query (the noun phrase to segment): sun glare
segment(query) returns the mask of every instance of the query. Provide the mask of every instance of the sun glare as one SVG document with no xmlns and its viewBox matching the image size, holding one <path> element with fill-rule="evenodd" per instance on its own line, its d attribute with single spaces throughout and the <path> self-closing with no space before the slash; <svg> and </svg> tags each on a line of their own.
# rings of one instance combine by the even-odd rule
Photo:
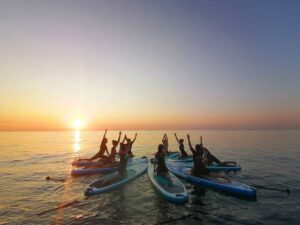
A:
<svg viewBox="0 0 300 225">
<path fill-rule="evenodd" d="M 81 129 L 83 125 L 83 121 L 81 119 L 77 118 L 78 119 L 75 119 L 73 123 L 73 127 L 76 129 Z"/>
</svg>

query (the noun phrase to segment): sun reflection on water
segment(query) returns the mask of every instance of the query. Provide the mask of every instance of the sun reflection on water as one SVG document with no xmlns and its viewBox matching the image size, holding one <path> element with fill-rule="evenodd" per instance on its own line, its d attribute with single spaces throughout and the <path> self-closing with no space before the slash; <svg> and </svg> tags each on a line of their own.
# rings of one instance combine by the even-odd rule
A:
<svg viewBox="0 0 300 225">
<path fill-rule="evenodd" d="M 80 132 L 81 131 L 78 130 L 74 131 L 73 147 L 73 151 L 76 153 L 80 151 L 81 147 L 80 144 L 81 140 L 80 136 Z"/>
</svg>

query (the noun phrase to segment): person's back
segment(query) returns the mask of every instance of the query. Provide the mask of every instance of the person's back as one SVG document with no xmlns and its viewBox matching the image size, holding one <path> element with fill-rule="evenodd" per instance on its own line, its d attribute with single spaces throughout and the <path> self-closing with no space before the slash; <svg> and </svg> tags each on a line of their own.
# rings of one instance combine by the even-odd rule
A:
<svg viewBox="0 0 300 225">
<path fill-rule="evenodd" d="M 200 176 L 209 174 L 209 172 L 205 166 L 202 161 L 202 151 L 200 149 L 199 145 L 196 145 L 196 151 L 193 151 L 193 160 L 194 166 L 192 170 L 192 175 L 195 176 Z"/>
<path fill-rule="evenodd" d="M 164 148 L 162 144 L 159 144 L 158 146 L 158 150 L 156 154 L 155 153 L 156 163 L 154 167 L 154 171 L 156 171 L 157 175 L 162 176 L 163 176 L 168 179 L 169 184 L 172 185 L 173 182 L 170 174 L 165 162 L 165 157 Z"/>
<path fill-rule="evenodd" d="M 118 171 L 121 176 L 125 176 L 127 172 L 127 167 L 128 155 L 128 151 L 127 144 L 121 143 L 120 144 L 120 148 L 119 153 L 120 157 L 120 161 L 118 169 Z"/>
<path fill-rule="evenodd" d="M 182 159 L 188 157 L 188 155 L 185 150 L 184 147 L 183 140 L 180 144 L 179 142 L 179 146 L 180 154 Z"/>
<path fill-rule="evenodd" d="M 127 142 L 128 150 L 128 157 L 132 158 L 133 156 L 132 150 L 133 142 L 131 142 L 130 138 L 128 144 Z"/>
<path fill-rule="evenodd" d="M 167 155 L 169 153 L 168 149 L 169 143 L 168 142 L 168 138 L 166 134 L 165 134 L 162 140 L 162 142 L 164 149 L 164 151 Z"/>
<path fill-rule="evenodd" d="M 176 133 L 174 134 L 176 139 L 179 144 L 180 156 L 181 159 L 186 158 L 188 155 L 184 149 L 184 139 L 181 139 L 179 140 Z"/>
<path fill-rule="evenodd" d="M 117 150 L 116 149 L 120 141 L 121 135 L 121 131 L 119 132 L 119 136 L 118 140 L 113 140 L 112 143 L 113 147 L 112 145 L 110 156 L 111 163 L 114 163 L 115 161 L 115 157 L 117 153 Z"/>
<path fill-rule="evenodd" d="M 165 154 L 162 152 L 158 152 L 155 155 L 156 160 L 157 158 L 157 166 L 156 170 L 158 174 L 168 172 L 168 171 L 165 161 Z"/>
<path fill-rule="evenodd" d="M 115 162 L 115 157 L 117 153 L 116 148 L 116 146 L 113 146 L 111 150 L 110 159 L 111 159 L 111 163 Z"/>
<path fill-rule="evenodd" d="M 128 155 L 130 158 L 134 157 L 134 156 L 132 152 L 132 148 L 133 144 L 135 141 L 137 137 L 137 133 L 136 133 L 134 138 L 132 142 L 130 138 L 129 140 L 127 137 L 127 143 L 128 151 Z"/>
<path fill-rule="evenodd" d="M 104 154 L 107 149 L 107 144 L 106 146 L 107 140 L 108 139 L 106 139 L 102 141 L 100 147 L 99 153 L 101 156 L 104 155 Z"/>
<path fill-rule="evenodd" d="M 202 161 L 203 149 L 201 144 L 199 145 L 198 143 L 195 147 L 195 150 L 192 146 L 190 138 L 190 137 L 189 133 L 187 136 L 190 149 L 193 155 L 193 163 L 194 165 L 191 171 L 191 174 L 194 176 L 200 176 L 209 174 L 209 172 L 206 168 Z"/>
</svg>

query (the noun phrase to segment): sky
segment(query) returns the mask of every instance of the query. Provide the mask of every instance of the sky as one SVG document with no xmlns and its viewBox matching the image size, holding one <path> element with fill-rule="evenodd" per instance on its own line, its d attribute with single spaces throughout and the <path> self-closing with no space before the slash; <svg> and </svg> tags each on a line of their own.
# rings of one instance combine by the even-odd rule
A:
<svg viewBox="0 0 300 225">
<path fill-rule="evenodd" d="M 1 0 L 0 5 L 0 130 L 59 130 L 72 129 L 73 120 L 80 119 L 84 129 L 271 129 L 300 129 L 300 1 L 236 0 L 223 1 L 205 0 L 178 0 L 152 1 L 135 0 L 98 1 L 59 0 L 29 1 Z"/>
</svg>

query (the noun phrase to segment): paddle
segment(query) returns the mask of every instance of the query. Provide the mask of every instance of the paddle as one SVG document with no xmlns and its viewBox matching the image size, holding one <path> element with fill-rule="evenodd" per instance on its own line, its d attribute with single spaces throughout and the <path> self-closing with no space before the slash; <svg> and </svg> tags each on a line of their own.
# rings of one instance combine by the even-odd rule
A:
<svg viewBox="0 0 300 225">
<path fill-rule="evenodd" d="M 263 185 L 250 185 L 250 186 L 261 189 L 274 191 L 283 192 L 287 192 L 285 193 L 290 194 L 291 192 L 289 188 L 283 189 L 274 188 L 262 186 Z"/>
<path fill-rule="evenodd" d="M 54 181 L 58 181 L 62 182 L 66 181 L 66 178 L 53 178 L 49 176 L 47 176 L 46 179 L 47 181 L 51 181 L 49 180 Z"/>
<path fill-rule="evenodd" d="M 267 187 L 263 185 L 250 185 L 256 188 L 268 190 L 281 192 L 285 192 L 290 195 L 291 191 L 288 187 L 280 188 Z M 272 179 L 260 176 L 249 171 L 247 171 L 248 174 L 259 180 L 267 181 L 274 184 L 274 185 L 281 186 L 282 186 L 282 184 L 273 180 Z"/>
<path fill-rule="evenodd" d="M 59 206 L 45 211 L 35 214 L 38 215 L 42 215 L 49 212 L 56 210 L 57 210 L 68 207 L 69 206 L 71 206 L 79 203 L 79 201 L 77 200 L 73 200 L 75 201 L 67 203 L 63 205 L 61 205 Z"/>
<path fill-rule="evenodd" d="M 67 203 L 63 205 L 61 205 L 57 207 L 41 212 L 34 215 L 38 215 L 39 216 L 53 211 L 62 209 L 67 207 L 76 205 L 79 206 L 85 206 L 89 204 L 89 203 L 78 204 L 82 202 L 78 200 L 74 200 L 74 201 Z"/>
</svg>

